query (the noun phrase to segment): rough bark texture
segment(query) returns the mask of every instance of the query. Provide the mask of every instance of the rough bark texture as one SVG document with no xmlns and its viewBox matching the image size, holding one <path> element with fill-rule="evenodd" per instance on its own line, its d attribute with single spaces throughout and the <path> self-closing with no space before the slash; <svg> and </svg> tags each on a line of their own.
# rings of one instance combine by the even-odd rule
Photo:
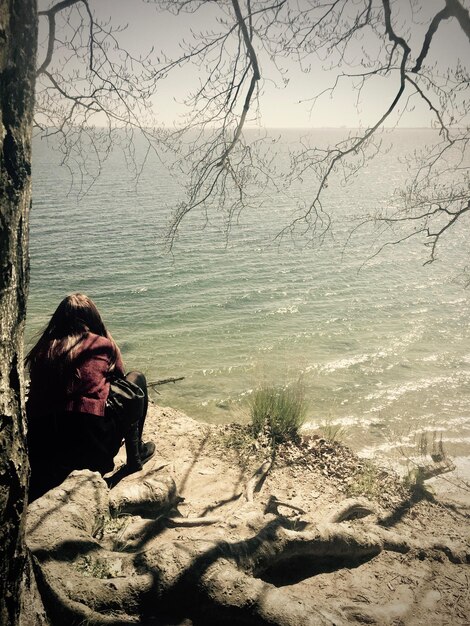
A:
<svg viewBox="0 0 470 626">
<path fill-rule="evenodd" d="M 21 586 L 28 583 L 28 562 L 23 540 L 24 530 L 24 510 L 28 472 L 25 447 L 24 394 L 23 381 L 23 338 L 28 280 L 28 216 L 31 200 L 31 145 L 35 73 L 35 57 L 37 34 L 36 3 L 32 0 L 1 0 L 0 9 L 0 255 L 0 487 L 0 623 L 5 626 L 19 623 Z"/>
</svg>

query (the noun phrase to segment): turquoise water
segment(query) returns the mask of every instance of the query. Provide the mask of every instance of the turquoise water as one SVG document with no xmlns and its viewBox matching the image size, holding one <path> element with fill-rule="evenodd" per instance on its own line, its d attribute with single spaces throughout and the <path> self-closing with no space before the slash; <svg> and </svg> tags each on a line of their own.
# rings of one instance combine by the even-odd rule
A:
<svg viewBox="0 0 470 626">
<path fill-rule="evenodd" d="M 328 235 L 321 246 L 313 247 L 300 240 L 272 243 L 276 233 L 287 223 L 295 200 L 289 195 L 274 194 L 261 198 L 258 207 L 242 214 L 227 243 L 222 230 L 222 219 L 206 226 L 198 216 L 184 224 L 172 255 L 165 254 L 160 236 L 167 226 L 171 208 L 182 194 L 179 181 L 156 159 L 148 163 L 136 187 L 122 157 L 116 152 L 104 166 L 102 174 L 87 193 L 77 202 L 77 178 L 71 192 L 68 170 L 59 167 L 60 155 L 42 142 L 36 141 L 34 155 L 34 194 L 31 227 L 31 280 L 27 330 L 28 344 L 67 292 L 83 291 L 95 300 L 109 328 L 121 347 L 127 367 L 142 369 L 150 379 L 184 376 L 183 382 L 161 387 L 157 402 L 179 408 L 200 419 L 217 422 L 243 418 L 247 395 L 261 382 L 285 384 L 301 375 L 310 401 L 309 420 L 316 424 L 326 421 L 347 426 L 351 443 L 365 453 L 410 441 L 422 429 L 441 431 L 455 454 L 468 454 L 470 438 L 470 369 L 469 292 L 452 279 L 465 261 L 468 222 L 452 233 L 441 262 L 422 267 L 427 252 L 416 244 L 392 247 L 363 265 L 375 249 L 372 231 L 357 234 L 344 248 L 355 215 L 374 210 L 392 199 L 394 188 L 404 180 L 407 172 L 397 153 L 433 142 L 433 132 L 402 130 L 388 135 L 396 147 L 367 165 L 351 185 L 331 184 L 326 198 L 335 218 L 334 235 Z M 313 140 L 325 141 L 340 131 L 314 131 Z M 283 145 L 297 140 L 294 130 L 282 134 Z"/>
</svg>

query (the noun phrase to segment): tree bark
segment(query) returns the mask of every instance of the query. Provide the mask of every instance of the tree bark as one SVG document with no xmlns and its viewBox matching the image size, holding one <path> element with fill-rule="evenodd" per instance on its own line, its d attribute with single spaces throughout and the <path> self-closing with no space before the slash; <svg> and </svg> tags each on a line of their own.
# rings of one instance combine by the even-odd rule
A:
<svg viewBox="0 0 470 626">
<path fill-rule="evenodd" d="M 23 584 L 29 585 L 31 571 L 23 539 L 28 475 L 28 467 L 25 443 L 24 387 L 23 366 L 23 340 L 28 282 L 28 217 L 31 200 L 31 147 L 34 95 L 37 30 L 36 4 L 34 0 L 3 0 L 0 4 L 0 266 L 0 530 L 0 623 L 4 626 L 17 625 L 20 619 L 21 589 Z"/>
</svg>

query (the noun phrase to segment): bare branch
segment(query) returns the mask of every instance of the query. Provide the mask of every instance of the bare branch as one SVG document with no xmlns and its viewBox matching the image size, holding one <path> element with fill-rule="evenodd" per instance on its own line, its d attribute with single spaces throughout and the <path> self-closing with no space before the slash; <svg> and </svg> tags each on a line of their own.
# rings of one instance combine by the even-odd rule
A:
<svg viewBox="0 0 470 626">
<path fill-rule="evenodd" d="M 219 162 L 217 163 L 217 167 L 221 167 L 235 146 L 240 137 L 250 106 L 252 96 L 257 82 L 261 78 L 257 57 L 253 47 L 250 35 L 246 26 L 245 20 L 242 16 L 238 0 L 232 0 L 232 3 L 238 24 L 242 33 L 248 56 L 250 60 L 250 65 L 253 70 L 253 74 L 245 100 L 241 117 L 232 141 L 222 155 Z M 251 24 L 251 12 L 249 18 Z M 248 5 L 249 11 L 251 5 Z M 252 30 L 251 25 L 250 30 Z"/>
<path fill-rule="evenodd" d="M 470 200 L 466 206 L 453 214 L 449 213 L 453 216 L 445 225 L 436 232 L 431 232 L 428 228 L 427 232 L 427 236 L 433 240 L 425 245 L 431 246 L 431 254 L 429 260 L 425 264 L 431 263 L 435 260 L 435 256 L 436 248 L 439 242 L 440 238 L 449 228 L 453 226 L 462 215 L 463 214 L 470 210 Z"/>
<path fill-rule="evenodd" d="M 135 57 L 119 46 L 120 29 L 97 20 L 89 0 L 65 0 L 40 13 L 49 20 L 49 35 L 45 45 L 45 58 L 38 70 L 37 125 L 45 135 L 60 137 L 65 162 L 76 159 L 83 187 L 105 158 L 125 127 L 125 151 L 137 178 L 150 152 L 163 148 L 173 151 L 174 172 L 183 175 L 188 197 L 176 208 L 167 236 L 171 247 L 183 218 L 193 210 L 200 212 L 205 224 L 216 210 L 222 212 L 227 235 L 243 210 L 262 206 L 269 198 L 283 194 L 292 211 L 279 226 L 278 238 L 287 233 L 320 242 L 334 223 L 325 189 L 335 181 L 348 182 L 381 148 L 381 127 L 395 124 L 418 102 L 431 112 L 433 126 L 439 130 L 439 139 L 422 154 L 415 154 L 404 164 L 410 178 L 395 204 L 389 203 L 380 215 L 361 217 L 361 225 L 376 220 L 381 237 L 390 235 L 392 227 L 403 231 L 386 245 L 393 245 L 421 234 L 429 245 L 433 259 L 440 236 L 467 211 L 469 146 L 468 107 L 469 71 L 463 60 L 445 70 L 425 64 L 441 22 L 453 16 L 470 41 L 470 16 L 460 0 L 450 0 L 423 25 L 424 38 L 418 42 L 418 57 L 411 63 L 414 32 L 405 19 L 403 3 L 386 0 L 329 0 L 325 2 L 300 2 L 247 0 L 216 3 L 205 0 L 153 0 L 155 5 L 176 15 L 210 7 L 219 16 L 212 26 L 181 43 L 181 54 L 170 60 L 163 51 L 158 59 Z M 302 97 L 301 103 L 309 102 L 312 117 L 319 98 L 337 97 L 346 82 L 358 111 L 375 84 L 393 87 L 392 95 L 369 124 L 326 146 L 312 145 L 304 137 L 292 148 L 278 148 L 276 140 L 263 131 L 245 131 L 249 116 L 261 125 L 260 92 L 261 66 L 264 80 L 282 88 L 288 85 L 293 61 L 306 76 L 320 61 L 324 70 L 336 72 L 329 88 L 320 87 Z M 150 101 L 162 79 L 188 63 L 194 67 L 199 83 L 183 101 L 188 111 L 172 131 L 158 131 Z M 132 142 L 138 133 L 147 141 L 142 162 L 136 165 Z M 87 153 L 94 153 L 94 167 Z M 308 196 L 302 184 L 308 180 Z M 284 150 L 281 161 L 276 150 Z"/>
<path fill-rule="evenodd" d="M 49 30 L 47 51 L 45 59 L 35 74 L 39 75 L 45 71 L 51 62 L 54 49 L 56 25 L 55 17 L 57 13 L 78 3 L 84 0 L 63 0 L 45 11 L 38 11 L 38 17 L 45 16 L 48 18 Z"/>
<path fill-rule="evenodd" d="M 447 19 L 451 17 L 451 13 L 449 3 L 441 11 L 436 14 L 432 20 L 426 33 L 421 51 L 416 61 L 415 65 L 411 71 L 415 74 L 421 70 L 422 64 L 429 51 L 430 45 L 433 37 L 439 26 L 442 21 Z"/>
<path fill-rule="evenodd" d="M 447 141 L 450 141 L 449 131 L 445 124 L 439 111 L 432 102 L 426 95 L 416 82 L 407 75 L 406 74 L 405 79 L 413 85 L 417 92 L 424 101 L 428 104 L 429 108 L 435 115 L 439 123 L 441 130 L 440 132 L 443 133 Z"/>
<path fill-rule="evenodd" d="M 446 5 L 451 10 L 452 14 L 458 21 L 462 29 L 467 36 L 470 42 L 470 15 L 468 10 L 464 8 L 459 0 L 446 0 Z"/>
</svg>

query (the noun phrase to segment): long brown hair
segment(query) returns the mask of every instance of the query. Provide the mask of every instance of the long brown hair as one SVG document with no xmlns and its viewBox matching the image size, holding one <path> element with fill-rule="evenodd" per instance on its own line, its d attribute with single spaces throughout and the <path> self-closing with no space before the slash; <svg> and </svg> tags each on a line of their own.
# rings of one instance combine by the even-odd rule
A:
<svg viewBox="0 0 470 626">
<path fill-rule="evenodd" d="M 80 293 L 75 293 L 63 298 L 37 342 L 29 352 L 25 360 L 31 372 L 38 366 L 51 368 L 58 376 L 69 376 L 73 371 L 75 358 L 80 351 L 80 344 L 89 332 L 108 338 L 114 346 L 114 357 L 110 365 L 110 371 L 113 370 L 119 354 L 119 350 L 107 329 L 95 304 L 88 296 Z"/>
</svg>

